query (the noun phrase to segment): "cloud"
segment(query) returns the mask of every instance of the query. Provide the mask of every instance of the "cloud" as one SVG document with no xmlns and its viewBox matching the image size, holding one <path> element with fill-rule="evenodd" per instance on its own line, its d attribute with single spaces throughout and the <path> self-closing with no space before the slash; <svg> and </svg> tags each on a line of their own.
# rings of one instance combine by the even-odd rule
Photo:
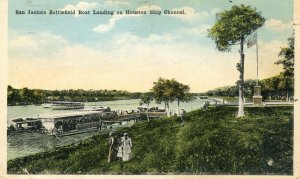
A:
<svg viewBox="0 0 300 179">
<path fill-rule="evenodd" d="M 218 13 L 222 11 L 218 8 L 213 8 L 210 13 L 210 15 L 215 16 L 216 16 L 217 12 Z"/>
<path fill-rule="evenodd" d="M 180 19 L 192 23 L 204 17 L 210 16 L 209 15 L 209 13 L 205 12 L 206 11 L 200 13 L 196 12 L 196 10 L 190 7 L 183 7 L 181 8 L 176 8 L 172 9 L 172 11 L 176 11 L 185 10 L 187 14 L 183 15 L 179 15 L 173 14 L 166 15 L 168 16 Z M 96 32 L 102 33 L 110 31 L 112 29 L 113 29 L 117 22 L 118 21 L 124 18 L 135 17 L 140 17 L 144 15 L 142 14 L 133 14 L 127 15 L 129 14 L 118 15 L 116 14 L 112 16 L 106 24 L 101 24 L 93 28 L 92 30 Z M 137 8 L 136 7 L 136 11 L 146 11 L 148 14 L 150 10 L 160 10 L 161 12 L 162 8 L 160 6 L 156 5 L 144 5 Z"/>
<path fill-rule="evenodd" d="M 109 31 L 114 27 L 117 22 L 118 21 L 124 18 L 133 17 L 137 17 L 144 16 L 141 14 L 128 14 L 118 15 L 116 14 L 112 16 L 106 24 L 101 24 L 93 28 L 92 30 L 96 32 L 103 33 Z M 147 6 L 149 5 L 145 5 L 137 8 L 136 11 L 142 11 L 157 10 L 161 10 L 161 8 L 159 6 L 155 5 Z"/>
<path fill-rule="evenodd" d="M 112 15 L 114 16 L 110 19 L 109 19 L 108 23 L 104 24 L 101 24 L 97 26 L 94 29 L 93 27 L 93 31 L 101 33 L 106 32 L 110 30 L 115 26 L 116 22 L 124 17 L 123 15 Z"/>
<path fill-rule="evenodd" d="M 207 24 L 202 24 L 200 25 L 194 26 L 190 28 L 185 28 L 179 29 L 179 33 L 188 35 L 197 36 L 202 36 L 205 35 L 206 37 L 208 32 L 207 31 L 210 27 L 211 29 L 211 25 Z"/>
<path fill-rule="evenodd" d="M 79 2 L 75 5 L 71 4 L 67 4 L 63 9 L 60 10 L 75 10 L 76 12 L 77 13 L 73 16 L 78 17 L 78 10 L 82 10 L 84 11 L 92 9 L 96 7 L 97 7 L 98 3 L 94 2 L 91 3 L 82 1 L 83 2 Z"/>
<path fill-rule="evenodd" d="M 162 10 L 160 6 L 156 5 L 144 5 L 139 7 L 135 10 L 140 11 L 138 10 L 143 11 L 158 10 Z"/>
<path fill-rule="evenodd" d="M 173 17 L 189 22 L 194 22 L 205 17 L 208 17 L 209 15 L 209 13 L 205 11 L 201 12 L 200 13 L 195 10 L 194 8 L 188 6 L 184 6 L 186 7 L 174 8 L 173 7 L 172 11 L 180 11 L 185 10 L 186 15 L 178 14 L 169 14 L 167 15 Z"/>
<path fill-rule="evenodd" d="M 9 83 L 15 87 L 22 87 L 27 86 L 32 88 L 55 89 L 68 89 L 72 88 L 95 89 L 123 89 L 131 91 L 148 91 L 152 86 L 154 81 L 159 77 L 174 78 L 181 82 L 190 86 L 192 91 L 196 92 L 203 91 L 226 85 L 233 84 L 237 81 L 239 74 L 235 67 L 239 59 L 239 54 L 237 49 L 233 49 L 231 53 L 226 53 L 220 52 L 211 46 L 203 45 L 197 42 L 192 42 L 178 39 L 178 32 L 163 34 L 151 34 L 145 37 L 136 36 L 130 33 L 118 34 L 110 38 L 109 49 L 103 49 L 103 41 L 95 42 L 84 45 L 71 43 L 59 36 L 47 33 L 43 33 L 31 35 L 16 35 L 9 38 Z M 274 41 L 267 43 L 263 42 L 259 42 L 260 79 L 269 77 L 279 73 L 281 67 L 273 63 L 277 60 L 278 48 L 286 44 L 279 41 Z M 256 64 L 255 47 L 245 50 L 246 55 L 245 66 L 245 79 L 256 78 Z"/>
<path fill-rule="evenodd" d="M 115 18 L 115 14 L 108 22 L 107 24 L 101 24 L 93 28 L 92 30 L 95 32 L 103 33 L 108 31 L 112 29 L 115 25 L 117 20 L 117 18 Z"/>
<path fill-rule="evenodd" d="M 130 5 L 130 2 L 126 1 L 111 0 L 108 0 L 107 3 L 109 6 L 122 5 Z"/>
<path fill-rule="evenodd" d="M 44 32 L 42 33 L 35 33 L 23 35 L 15 34 L 17 33 L 12 33 L 9 38 L 10 39 L 8 42 L 8 47 L 10 54 L 21 54 L 24 56 L 29 56 L 36 55 L 34 56 L 43 55 L 41 56 L 48 54 L 53 51 L 57 51 L 68 43 L 62 36 L 52 34 L 50 33 Z"/>
<path fill-rule="evenodd" d="M 268 19 L 265 23 L 265 25 L 266 27 L 271 29 L 280 31 L 281 30 L 291 29 L 292 27 L 292 23 L 291 21 L 286 23 L 283 22 L 283 21 L 276 19 Z"/>
</svg>

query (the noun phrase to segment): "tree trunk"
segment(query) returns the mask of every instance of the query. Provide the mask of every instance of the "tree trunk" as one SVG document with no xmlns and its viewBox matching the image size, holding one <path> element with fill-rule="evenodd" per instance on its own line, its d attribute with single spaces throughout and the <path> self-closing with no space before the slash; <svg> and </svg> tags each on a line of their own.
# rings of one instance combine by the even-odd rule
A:
<svg viewBox="0 0 300 179">
<path fill-rule="evenodd" d="M 148 109 L 149 111 L 149 102 L 147 105 L 147 109 L 146 113 L 148 122 L 150 121 L 149 118 Z"/>
<path fill-rule="evenodd" d="M 165 110 L 167 114 L 168 118 L 169 116 L 169 111 L 167 106 L 167 102 L 165 102 Z"/>
<path fill-rule="evenodd" d="M 181 114 L 180 113 L 180 101 L 178 99 L 177 103 L 178 101 L 177 111 L 177 115 Z"/>
<path fill-rule="evenodd" d="M 169 103 L 168 101 L 166 107 L 167 105 L 167 116 L 169 119 L 170 115 L 170 112 Z"/>
<path fill-rule="evenodd" d="M 244 99 L 243 93 L 244 77 L 244 57 L 243 48 L 244 40 L 244 36 L 241 37 L 240 50 L 240 70 L 239 68 L 240 74 L 239 91 L 239 104 L 238 113 L 237 117 L 244 117 L 244 101 L 243 97 Z"/>
</svg>

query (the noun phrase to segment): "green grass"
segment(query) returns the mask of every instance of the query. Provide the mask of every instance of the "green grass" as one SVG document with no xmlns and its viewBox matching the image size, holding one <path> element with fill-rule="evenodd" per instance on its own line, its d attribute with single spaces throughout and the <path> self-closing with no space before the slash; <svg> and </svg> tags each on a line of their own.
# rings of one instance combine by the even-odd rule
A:
<svg viewBox="0 0 300 179">
<path fill-rule="evenodd" d="M 132 128 L 122 129 L 118 133 L 128 132 L 133 142 L 133 157 L 131 161 L 125 162 L 118 161 L 108 164 L 107 162 L 107 151 L 106 140 L 107 136 L 102 135 L 98 135 L 77 144 L 58 148 L 54 150 L 8 161 L 8 173 L 13 174 L 25 173 L 22 169 L 26 168 L 29 173 L 34 174 L 147 174 L 274 174 L 291 175 L 293 170 L 293 107 L 261 107 L 245 108 L 246 118 L 235 118 L 237 110 L 235 107 L 218 107 L 203 111 L 199 110 L 191 112 L 186 116 L 185 123 L 181 123 L 179 119 L 174 117 L 169 119 L 161 119 L 136 123 Z M 274 165 L 267 165 L 270 158 L 274 161 Z"/>
</svg>

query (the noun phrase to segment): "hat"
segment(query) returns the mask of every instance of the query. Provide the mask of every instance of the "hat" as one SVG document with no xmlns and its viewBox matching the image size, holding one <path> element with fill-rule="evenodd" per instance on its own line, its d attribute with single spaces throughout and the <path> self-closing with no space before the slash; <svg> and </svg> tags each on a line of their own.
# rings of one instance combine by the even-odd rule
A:
<svg viewBox="0 0 300 179">
<path fill-rule="evenodd" d="M 128 133 L 124 133 L 124 136 L 128 136 Z"/>
<path fill-rule="evenodd" d="M 109 135 L 114 135 L 115 133 L 114 132 L 110 132 Z"/>
</svg>

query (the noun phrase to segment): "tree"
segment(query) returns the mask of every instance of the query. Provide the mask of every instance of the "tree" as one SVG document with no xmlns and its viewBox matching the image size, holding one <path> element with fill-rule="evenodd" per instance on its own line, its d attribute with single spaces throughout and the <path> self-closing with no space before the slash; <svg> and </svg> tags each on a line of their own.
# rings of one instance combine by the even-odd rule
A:
<svg viewBox="0 0 300 179">
<path fill-rule="evenodd" d="M 244 96 L 248 98 L 251 98 L 254 93 L 254 86 L 256 86 L 256 80 L 248 79 L 244 81 Z"/>
<path fill-rule="evenodd" d="M 23 103 L 27 104 L 32 103 L 33 95 L 33 94 L 32 90 L 31 90 L 26 87 L 24 88 L 22 88 L 19 92 L 19 94 Z"/>
<path fill-rule="evenodd" d="M 294 77 L 294 35 L 293 33 L 292 37 L 288 38 L 288 47 L 282 47 L 278 55 L 278 56 L 282 58 L 276 62 L 274 64 L 283 65 L 284 72 L 283 70 L 284 77 L 285 76 Z"/>
<path fill-rule="evenodd" d="M 290 101 L 290 96 L 292 95 L 294 83 L 293 77 L 282 75 L 284 74 L 281 74 L 278 76 L 280 80 L 278 86 L 279 90 L 283 92 L 283 96 L 285 94 L 286 97 L 286 101 Z"/>
<path fill-rule="evenodd" d="M 169 104 L 175 100 L 174 97 L 174 91 L 171 86 L 171 81 L 167 79 L 162 78 L 160 77 L 157 82 L 154 82 L 154 85 L 152 89 L 150 90 L 153 92 L 155 101 L 158 103 L 164 102 L 163 103 L 165 104 L 165 108 L 168 118 L 170 115 L 170 113 Z"/>
<path fill-rule="evenodd" d="M 244 77 L 244 58 L 245 56 L 243 52 L 243 47 L 246 37 L 248 36 L 264 24 L 265 20 L 257 11 L 249 6 L 239 5 L 241 6 L 232 6 L 231 10 L 226 10 L 217 14 L 216 22 L 212 28 L 208 30 L 208 36 L 210 37 L 215 41 L 216 47 L 219 51 L 226 52 L 230 51 L 232 45 L 240 45 L 240 63 L 238 63 L 238 71 L 240 71 L 240 78 L 238 82 L 239 90 L 239 108 L 237 117 L 243 117 L 244 115 L 243 93 Z"/>
<path fill-rule="evenodd" d="M 179 106 L 180 102 L 185 102 L 189 101 L 193 99 L 192 95 L 188 93 L 190 89 L 189 86 L 178 82 L 174 79 L 168 80 L 170 79 L 165 79 L 160 77 L 157 82 L 154 82 L 154 86 L 151 90 L 153 93 L 154 98 L 157 103 L 159 103 L 163 102 L 165 105 L 166 112 L 168 117 L 170 116 L 170 108 L 169 106 L 171 102 L 177 101 L 178 107 L 178 113 L 179 111 Z"/>
<path fill-rule="evenodd" d="M 16 103 L 21 101 L 21 98 L 17 89 L 15 89 L 9 85 L 7 89 L 7 103 L 10 105 L 15 105 Z"/>
<path fill-rule="evenodd" d="M 145 93 L 141 95 L 141 98 L 140 105 L 146 104 L 147 106 L 146 115 L 147 113 L 147 119 L 149 123 L 150 119 L 149 121 L 149 116 L 148 112 L 150 103 L 152 102 L 154 98 L 153 99 L 153 94 L 151 93 Z"/>
<path fill-rule="evenodd" d="M 194 99 L 193 95 L 189 93 L 190 87 L 187 85 L 185 85 L 176 81 L 173 81 L 174 85 L 172 85 L 176 88 L 174 89 L 175 91 L 175 99 L 177 102 L 177 114 L 180 114 L 180 102 L 186 102 L 190 101 Z"/>
<path fill-rule="evenodd" d="M 282 79 L 279 85 L 281 85 L 278 87 L 285 91 L 286 95 L 286 100 L 289 101 L 291 96 L 293 92 L 294 80 L 294 35 L 293 33 L 292 37 L 288 38 L 288 47 L 282 47 L 278 55 L 281 59 L 274 63 L 278 65 L 283 65 L 283 72 L 281 73 Z"/>
</svg>

